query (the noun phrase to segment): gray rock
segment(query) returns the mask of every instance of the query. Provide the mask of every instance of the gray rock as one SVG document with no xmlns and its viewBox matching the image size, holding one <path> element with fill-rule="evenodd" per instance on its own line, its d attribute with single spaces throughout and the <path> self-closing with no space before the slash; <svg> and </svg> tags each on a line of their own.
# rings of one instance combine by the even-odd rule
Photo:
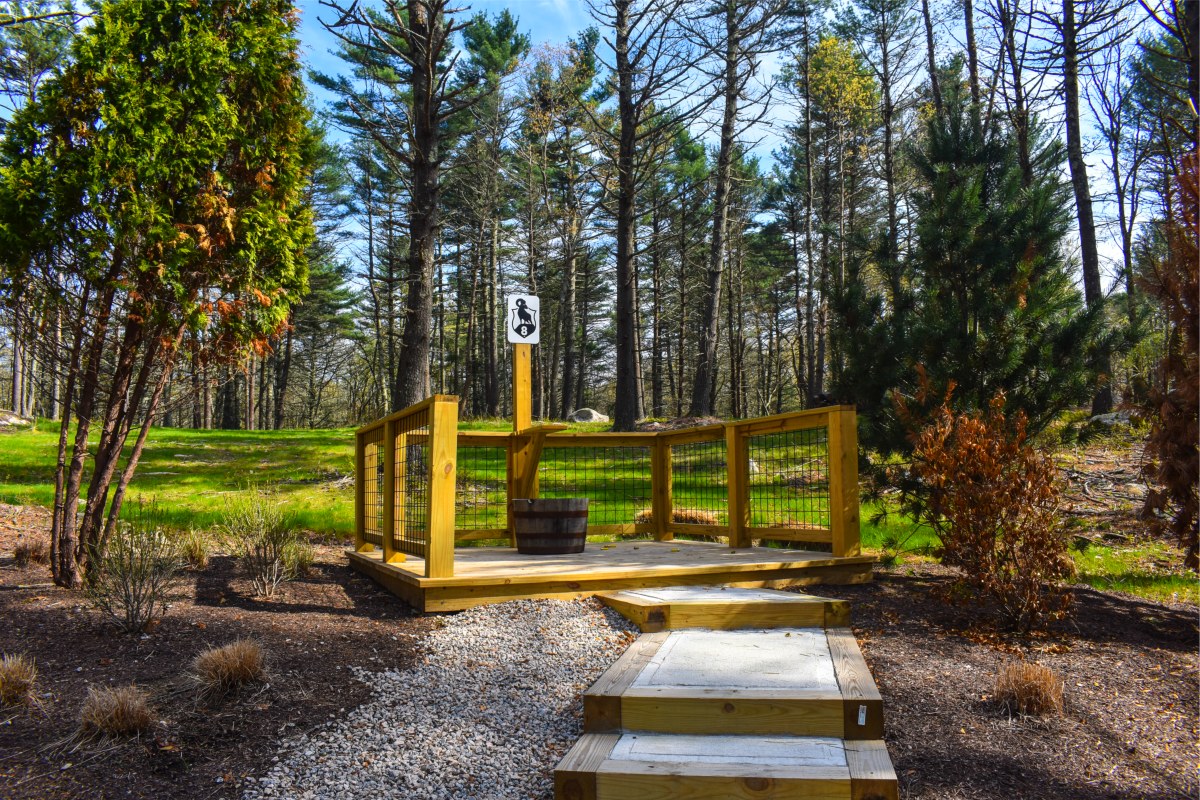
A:
<svg viewBox="0 0 1200 800">
<path fill-rule="evenodd" d="M 568 420 L 574 422 L 610 422 L 610 418 L 595 410 L 590 408 L 581 408 L 568 415 Z"/>
</svg>

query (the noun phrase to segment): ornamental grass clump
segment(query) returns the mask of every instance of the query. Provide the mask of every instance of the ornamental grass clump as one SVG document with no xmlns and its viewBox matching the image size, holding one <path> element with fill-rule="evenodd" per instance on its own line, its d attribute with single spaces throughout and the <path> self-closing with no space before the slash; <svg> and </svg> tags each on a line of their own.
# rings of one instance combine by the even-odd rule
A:
<svg viewBox="0 0 1200 800">
<path fill-rule="evenodd" d="M 194 674 L 205 695 L 215 697 L 227 695 L 247 685 L 264 682 L 266 678 L 265 657 L 262 646 L 254 640 L 243 639 L 218 647 L 213 647 L 199 654 L 193 662 Z"/>
<path fill-rule="evenodd" d="M 977 597 L 994 605 L 1005 624 L 1023 633 L 1064 616 L 1072 598 L 1063 581 L 1075 573 L 1068 551 L 1069 542 L 1059 512 L 1059 489 L 1052 459 L 1027 444 L 1026 417 L 1020 413 L 1006 418 L 1004 394 L 998 392 L 985 411 L 955 413 L 950 404 L 951 385 L 941 404 L 913 435 L 912 479 L 905 503 L 918 520 L 931 526 L 941 539 L 944 563 L 961 571 L 953 594 Z M 898 399 L 898 409 L 904 418 L 908 408 Z"/>
<path fill-rule="evenodd" d="M 195 571 L 201 571 L 207 568 L 210 560 L 210 543 L 207 536 L 200 530 L 190 529 L 180 537 L 179 547 L 182 558 L 189 568 Z"/>
<path fill-rule="evenodd" d="M 135 736 L 150 729 L 157 720 L 146 692 L 134 685 L 117 687 L 97 686 L 90 687 L 81 710 L 80 732 L 88 737 L 121 738 Z"/>
<path fill-rule="evenodd" d="M 22 568 L 32 563 L 39 564 L 46 564 L 49 560 L 48 548 L 46 542 L 39 538 L 23 538 L 16 546 L 14 550 L 14 560 L 17 566 Z"/>
<path fill-rule="evenodd" d="M 1055 716 L 1063 714 L 1063 705 L 1064 681 L 1047 666 L 1022 661 L 1006 664 L 998 674 L 994 694 L 995 701 L 1009 713 L 1027 716 Z"/>
<path fill-rule="evenodd" d="M 8 708 L 34 705 L 36 698 L 36 684 L 38 672 L 35 661 L 25 654 L 4 654 L 0 659 L 0 706 Z"/>
</svg>

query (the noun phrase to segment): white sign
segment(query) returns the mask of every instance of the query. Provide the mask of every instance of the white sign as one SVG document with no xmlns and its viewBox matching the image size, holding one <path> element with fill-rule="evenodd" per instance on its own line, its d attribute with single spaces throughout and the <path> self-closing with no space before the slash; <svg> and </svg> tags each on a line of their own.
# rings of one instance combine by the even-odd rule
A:
<svg viewBox="0 0 1200 800">
<path fill-rule="evenodd" d="M 506 298 L 508 311 L 506 325 L 507 339 L 510 343 L 527 344 L 538 344 L 540 340 L 540 334 L 541 322 L 539 316 L 540 302 L 538 297 L 530 295 L 508 295 Z"/>
</svg>

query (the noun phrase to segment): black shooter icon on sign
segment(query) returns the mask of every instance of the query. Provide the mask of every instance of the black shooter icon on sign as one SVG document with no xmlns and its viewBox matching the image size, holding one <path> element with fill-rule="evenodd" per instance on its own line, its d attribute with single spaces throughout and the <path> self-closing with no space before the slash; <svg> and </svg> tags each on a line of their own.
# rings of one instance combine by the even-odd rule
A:
<svg viewBox="0 0 1200 800">
<path fill-rule="evenodd" d="M 525 295 L 508 296 L 509 321 L 508 341 L 515 343 L 537 344 L 540 338 L 538 328 L 539 301 L 537 297 Z"/>
</svg>

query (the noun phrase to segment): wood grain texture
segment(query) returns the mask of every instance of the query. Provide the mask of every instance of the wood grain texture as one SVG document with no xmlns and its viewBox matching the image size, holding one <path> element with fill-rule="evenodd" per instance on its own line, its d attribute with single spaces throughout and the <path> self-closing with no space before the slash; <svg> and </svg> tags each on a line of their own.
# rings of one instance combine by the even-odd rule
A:
<svg viewBox="0 0 1200 800">
<path fill-rule="evenodd" d="M 554 770 L 555 800 L 598 800 L 596 781 L 596 771 L 611 752 L 619 738 L 617 734 L 593 734 L 582 737 L 567 753 Z"/>
<path fill-rule="evenodd" d="M 429 465 L 429 501 L 425 574 L 427 578 L 453 577 L 455 558 L 454 537 L 458 402 L 440 401 L 433 404 L 430 410 L 431 443 Z"/>
<path fill-rule="evenodd" d="M 640 636 L 625 652 L 584 694 L 584 731 L 589 732 L 614 732 L 622 730 L 621 695 L 628 690 L 632 683 L 659 650 L 667 635 L 667 633 Z"/>
<path fill-rule="evenodd" d="M 418 607 L 426 611 L 451 611 L 515 599 L 574 598 L 609 591 L 681 585 L 718 585 L 776 588 L 831 583 L 854 583 L 870 581 L 872 558 L 836 559 L 825 553 L 759 548 L 731 549 L 716 543 L 677 541 L 673 542 L 621 541 L 598 547 L 591 542 L 583 554 L 557 556 L 524 556 L 507 547 L 464 547 L 455 551 L 455 575 L 443 578 L 425 578 L 423 560 L 415 558 L 401 564 L 383 565 L 379 553 L 348 553 L 353 567 L 373 577 L 386 573 L 395 581 L 411 583 L 422 595 Z"/>
<path fill-rule="evenodd" d="M 848 628 L 827 630 L 827 637 L 837 680 L 845 701 L 845 730 L 843 737 L 848 740 L 874 740 L 882 738 L 884 727 L 882 698 L 854 637 Z M 860 710 L 865 705 L 865 724 L 859 725 Z"/>
<path fill-rule="evenodd" d="M 679 734 L 728 735 L 781 735 L 842 737 L 843 728 L 843 699 L 837 692 L 733 689 L 719 688 L 708 690 L 692 688 L 642 688 L 627 690 L 621 695 L 620 716 L 624 730 Z"/>
<path fill-rule="evenodd" d="M 742 765 L 657 763 L 651 762 L 621 762 L 607 761 L 600 766 L 596 779 L 597 800 L 740 800 L 846 800 L 850 795 L 851 783 L 847 769 L 815 768 L 807 770 L 792 768 L 747 767 Z"/>
<path fill-rule="evenodd" d="M 898 800 L 898 779 L 883 740 L 846 742 L 846 755 L 851 778 L 851 800 Z"/>
</svg>

